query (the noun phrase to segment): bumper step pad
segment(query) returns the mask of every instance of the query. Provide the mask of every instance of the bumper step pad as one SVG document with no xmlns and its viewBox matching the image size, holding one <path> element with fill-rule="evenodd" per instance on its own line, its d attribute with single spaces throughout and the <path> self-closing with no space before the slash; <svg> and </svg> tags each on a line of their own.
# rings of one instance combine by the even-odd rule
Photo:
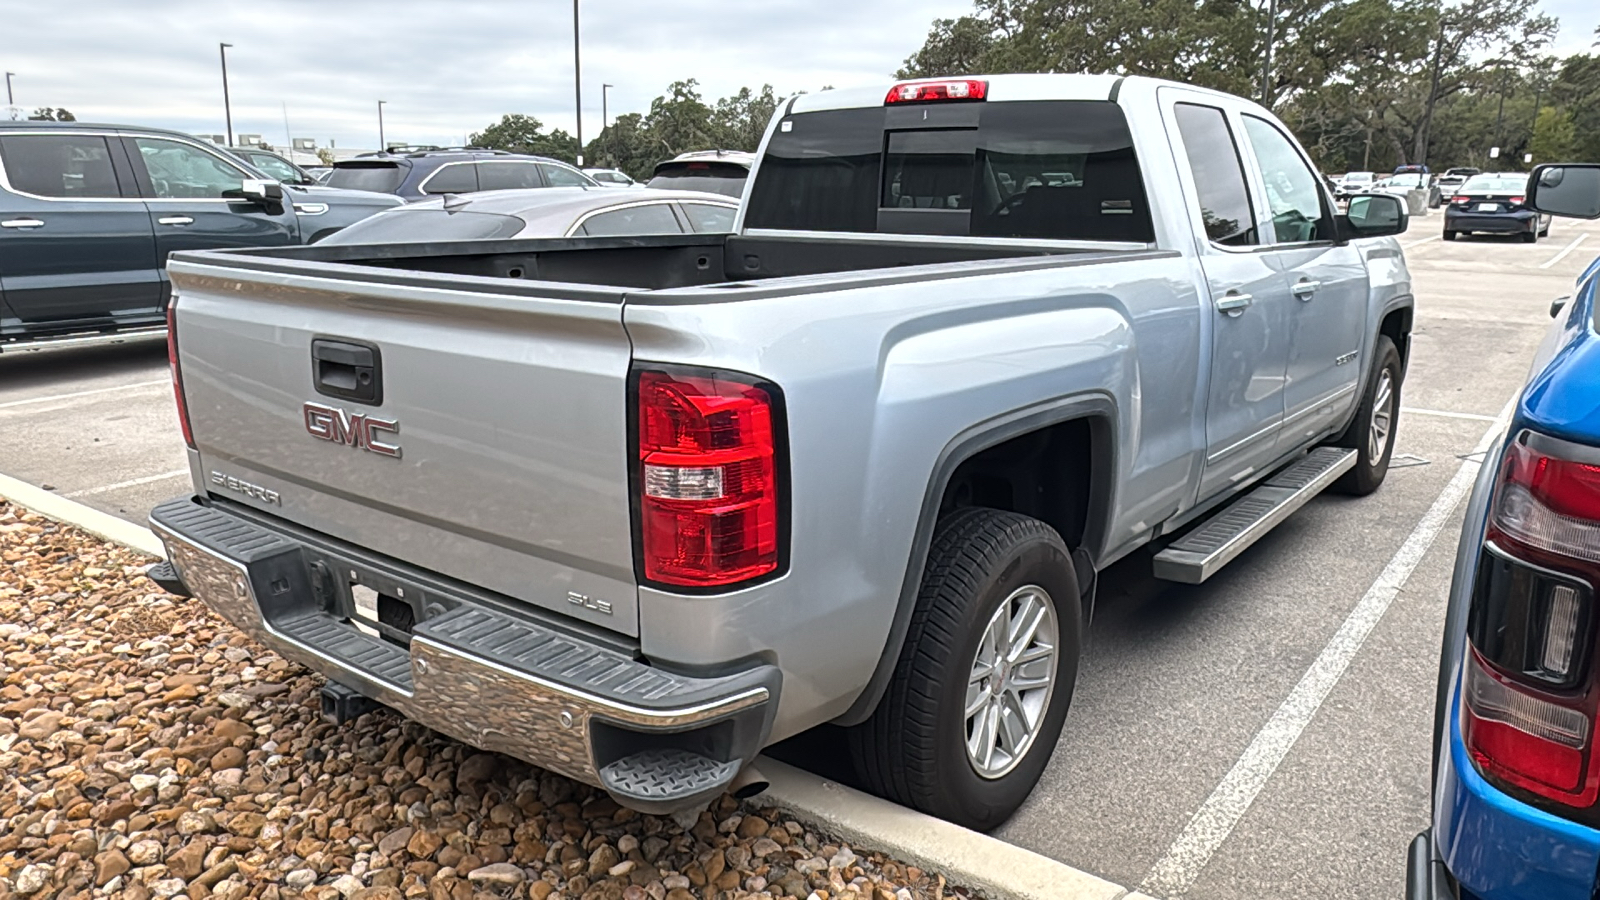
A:
<svg viewBox="0 0 1600 900">
<path fill-rule="evenodd" d="M 640 805 L 670 804 L 683 798 L 719 794 L 732 783 L 740 768 L 739 761 L 719 762 L 687 750 L 675 748 L 649 748 L 604 766 L 600 771 L 602 786 L 613 795 Z"/>
</svg>

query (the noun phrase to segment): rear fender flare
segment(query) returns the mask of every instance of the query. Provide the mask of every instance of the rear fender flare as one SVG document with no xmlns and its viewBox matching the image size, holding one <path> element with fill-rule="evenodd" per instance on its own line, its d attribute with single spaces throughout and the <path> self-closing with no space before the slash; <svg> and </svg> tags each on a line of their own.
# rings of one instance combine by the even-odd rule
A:
<svg viewBox="0 0 1600 900">
<path fill-rule="evenodd" d="M 929 479 L 916 526 L 910 554 L 889 633 L 882 654 L 867 685 L 845 713 L 833 721 L 842 726 L 858 725 L 870 717 L 884 694 L 899 659 L 916 602 L 944 491 L 959 465 L 978 452 L 1024 434 L 1072 420 L 1089 419 L 1093 470 L 1091 475 L 1088 514 L 1083 543 L 1092 564 L 1102 557 L 1115 495 L 1117 409 L 1109 394 L 1094 392 L 1045 401 L 990 419 L 966 429 L 946 444 L 936 460 Z"/>
</svg>

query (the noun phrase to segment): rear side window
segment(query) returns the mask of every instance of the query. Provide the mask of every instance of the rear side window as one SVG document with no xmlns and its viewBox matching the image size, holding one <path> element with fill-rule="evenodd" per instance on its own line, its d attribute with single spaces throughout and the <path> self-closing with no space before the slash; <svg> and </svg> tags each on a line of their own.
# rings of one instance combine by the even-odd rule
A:
<svg viewBox="0 0 1600 900">
<path fill-rule="evenodd" d="M 658 189 L 702 191 L 738 198 L 742 196 L 749 173 L 748 169 L 739 164 L 707 161 L 666 162 L 658 166 L 647 187 Z"/>
<path fill-rule="evenodd" d="M 577 233 L 590 236 L 626 236 L 682 233 L 682 229 L 667 203 L 648 204 L 595 214 L 586 220 Z"/>
<path fill-rule="evenodd" d="M 60 135 L 16 135 L 0 137 L 0 154 L 10 186 L 19 191 L 51 198 L 115 198 L 121 196 L 106 138 L 97 136 L 64 134 Z"/>
<path fill-rule="evenodd" d="M 589 182 L 582 174 L 574 170 L 559 166 L 544 164 L 539 164 L 551 186 L 588 186 Z"/>
<path fill-rule="evenodd" d="M 377 162 L 356 161 L 337 164 L 325 183 L 333 187 L 390 193 L 399 188 L 404 178 L 404 172 L 398 164 L 391 162 Z"/>
<path fill-rule="evenodd" d="M 1204 227 L 1210 241 L 1227 246 L 1250 246 L 1258 243 L 1254 214 L 1246 186 L 1243 166 L 1223 110 L 1214 107 L 1182 103 L 1175 105 L 1174 112 L 1191 172 L 1195 183 Z"/>
<path fill-rule="evenodd" d="M 882 108 L 796 114 L 770 140 L 745 221 L 752 228 L 1148 242 L 1155 239 L 1142 175 L 1122 109 L 1108 101 L 1014 101 L 982 105 L 975 127 L 885 129 L 888 118 Z"/>
<path fill-rule="evenodd" d="M 478 178 L 475 164 L 468 162 L 443 165 L 423 181 L 420 189 L 427 194 L 467 193 L 479 190 Z"/>
<path fill-rule="evenodd" d="M 683 203 L 681 205 L 694 231 L 698 233 L 723 233 L 732 231 L 737 208 L 703 203 Z"/>
<path fill-rule="evenodd" d="M 437 209 L 414 209 L 402 207 L 395 210 L 368 217 L 325 238 L 318 243 L 334 245 L 383 243 L 418 243 L 438 241 L 481 240 L 512 237 L 518 234 L 525 225 L 520 218 L 504 215 Z"/>
<path fill-rule="evenodd" d="M 477 164 L 478 189 L 483 190 L 542 188 L 544 184 L 540 177 L 538 168 L 535 164 L 524 162 L 482 162 Z M 434 185 L 430 182 L 428 190 L 433 191 Z"/>
</svg>

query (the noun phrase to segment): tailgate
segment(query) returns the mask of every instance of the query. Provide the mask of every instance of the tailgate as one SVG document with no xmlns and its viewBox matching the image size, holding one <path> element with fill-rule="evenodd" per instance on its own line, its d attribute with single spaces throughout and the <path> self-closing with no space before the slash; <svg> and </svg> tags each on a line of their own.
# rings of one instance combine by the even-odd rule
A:
<svg viewBox="0 0 1600 900">
<path fill-rule="evenodd" d="M 336 539 L 631 636 L 638 631 L 628 492 L 626 389 L 631 346 L 621 323 L 622 294 L 615 290 L 456 276 L 406 276 L 365 267 L 295 262 L 259 269 L 195 257 L 171 262 L 182 378 L 193 434 L 210 492 Z M 363 369 L 376 383 L 376 396 L 363 401 Z"/>
</svg>

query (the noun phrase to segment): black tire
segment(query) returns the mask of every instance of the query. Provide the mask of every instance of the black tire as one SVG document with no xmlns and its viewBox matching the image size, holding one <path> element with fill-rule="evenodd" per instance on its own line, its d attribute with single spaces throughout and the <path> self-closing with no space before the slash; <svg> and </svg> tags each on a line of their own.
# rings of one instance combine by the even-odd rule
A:
<svg viewBox="0 0 1600 900">
<path fill-rule="evenodd" d="M 1458 232 L 1451 230 L 1443 230 L 1443 240 L 1448 241 L 1456 241 Z"/>
<path fill-rule="evenodd" d="M 1520 235 L 1521 239 L 1524 243 L 1538 243 L 1539 235 L 1536 229 L 1525 232 Z"/>
<path fill-rule="evenodd" d="M 1543 228 L 1538 231 L 1539 237 L 1547 238 L 1550 234 L 1550 231 L 1553 221 L 1545 224 Z"/>
<path fill-rule="evenodd" d="M 848 731 L 852 758 L 859 777 L 872 791 L 902 804 L 976 830 L 988 831 L 1005 822 L 1032 791 L 1054 750 L 1069 707 L 1078 667 L 1082 625 L 1078 584 L 1071 555 L 1058 533 L 1041 521 L 1010 512 L 971 507 L 950 515 L 937 525 L 917 602 L 895 672 L 871 719 Z M 1054 682 L 1044 701 L 1034 736 L 1008 771 L 990 779 L 980 775 L 968 752 L 967 690 L 984 633 L 1001 604 L 1029 585 L 1042 588 L 1053 610 L 1057 632 Z"/>
<path fill-rule="evenodd" d="M 1358 450 L 1356 465 L 1333 484 L 1333 489 L 1345 494 L 1364 496 L 1375 492 L 1385 479 L 1393 453 L 1399 416 L 1403 375 L 1399 354 L 1392 340 L 1386 335 L 1379 335 L 1374 348 L 1375 363 L 1357 414 L 1345 431 L 1334 443 L 1339 446 Z M 1378 397 L 1385 373 L 1389 375 L 1388 430 L 1380 452 L 1374 456 L 1371 449 L 1371 438 Z"/>
</svg>

